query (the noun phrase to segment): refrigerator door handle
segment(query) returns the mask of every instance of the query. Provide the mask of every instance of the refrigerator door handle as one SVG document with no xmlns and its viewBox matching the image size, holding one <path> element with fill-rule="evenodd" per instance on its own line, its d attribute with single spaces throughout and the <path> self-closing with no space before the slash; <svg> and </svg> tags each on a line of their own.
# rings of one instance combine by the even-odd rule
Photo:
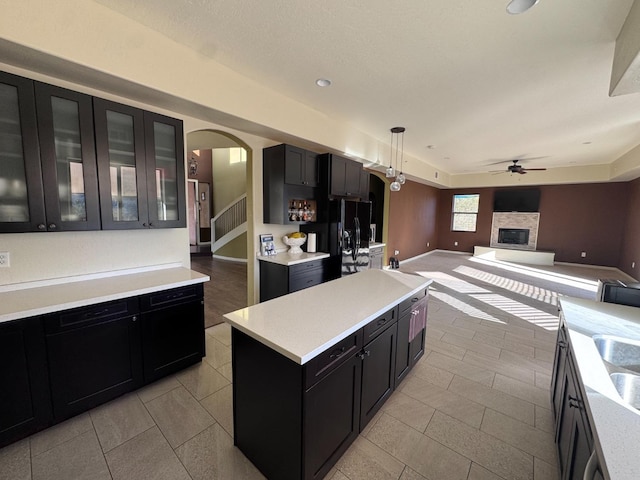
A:
<svg viewBox="0 0 640 480">
<path fill-rule="evenodd" d="M 355 260 L 356 262 L 360 246 L 360 225 L 359 220 L 356 216 L 354 219 L 355 232 L 354 247 L 352 253 L 352 257 L 355 263 Z"/>
</svg>

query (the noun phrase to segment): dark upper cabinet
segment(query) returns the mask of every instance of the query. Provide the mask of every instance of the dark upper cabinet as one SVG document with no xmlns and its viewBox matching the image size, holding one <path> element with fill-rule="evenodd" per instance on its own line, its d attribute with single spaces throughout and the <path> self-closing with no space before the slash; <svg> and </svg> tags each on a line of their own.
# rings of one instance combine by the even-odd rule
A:
<svg viewBox="0 0 640 480">
<path fill-rule="evenodd" d="M 328 175 L 329 185 L 328 192 L 330 196 L 339 197 L 347 197 L 362 198 L 361 180 L 363 168 L 361 163 L 337 155 L 329 154 L 325 154 L 319 158 L 320 165 L 328 169 Z M 368 198 L 368 182 L 367 185 L 367 193 L 365 198 Z"/>
<path fill-rule="evenodd" d="M 275 224 L 299 224 L 314 220 L 308 220 L 292 219 L 290 209 L 305 204 L 310 200 L 321 212 L 322 196 L 322 184 L 319 173 L 318 154 L 290 145 L 282 144 L 263 149 L 263 222 Z"/>
<path fill-rule="evenodd" d="M 370 172 L 362 168 L 361 172 L 360 185 L 360 190 L 359 197 L 364 201 L 369 201 L 369 188 Z"/>
<path fill-rule="evenodd" d="M 289 145 L 283 145 L 284 149 L 284 180 L 286 184 L 297 185 L 304 185 L 312 187 L 316 187 L 319 183 L 318 178 L 318 169 L 317 154 L 300 148 Z"/>
<path fill-rule="evenodd" d="M 0 324 L 0 380 L 2 387 L 0 394 L 0 448 L 18 439 L 33 433 L 47 426 L 51 417 L 51 406 L 46 361 L 46 351 L 42 324 L 39 318 L 12 321 Z"/>
<path fill-rule="evenodd" d="M 182 122 L 173 119 L 102 99 L 94 98 L 94 109 L 101 212 L 103 229 L 120 229 L 184 227 L 186 223 L 186 213 L 184 195 L 184 163 Z"/>
<path fill-rule="evenodd" d="M 90 96 L 46 84 L 35 82 L 37 115 L 46 210 L 47 231 L 92 230 L 100 230 L 100 217 L 94 135 L 92 100 Z"/>
</svg>

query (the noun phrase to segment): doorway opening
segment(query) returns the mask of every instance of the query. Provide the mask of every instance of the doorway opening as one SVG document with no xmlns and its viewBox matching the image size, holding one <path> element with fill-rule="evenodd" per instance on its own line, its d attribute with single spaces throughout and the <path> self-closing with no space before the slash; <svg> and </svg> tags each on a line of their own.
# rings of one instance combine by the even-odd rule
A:
<svg viewBox="0 0 640 480">
<path fill-rule="evenodd" d="M 214 130 L 199 130 L 187 134 L 188 206 L 188 227 L 192 269 L 210 276 L 212 281 L 205 283 L 205 326 L 209 327 L 223 322 L 223 314 L 246 307 L 248 303 L 247 273 L 249 248 L 247 234 L 247 161 L 251 155 L 251 149 L 240 139 L 225 132 Z"/>
</svg>

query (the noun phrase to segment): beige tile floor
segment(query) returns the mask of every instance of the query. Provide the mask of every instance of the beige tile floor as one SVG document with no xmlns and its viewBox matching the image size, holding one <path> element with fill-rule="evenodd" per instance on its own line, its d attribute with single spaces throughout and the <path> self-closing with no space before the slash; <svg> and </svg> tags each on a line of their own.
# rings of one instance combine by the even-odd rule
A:
<svg viewBox="0 0 640 480">
<path fill-rule="evenodd" d="M 555 333 L 493 306 L 483 306 L 483 311 L 491 313 L 492 321 L 464 311 L 462 303 L 482 307 L 471 294 L 459 293 L 435 282 L 429 306 L 426 353 L 413 370 L 326 478 L 333 480 L 384 479 L 405 480 L 492 480 L 496 479 L 557 480 L 557 466 L 549 399 L 549 389 Z M 263 479 L 253 465 L 233 446 L 230 329 L 222 323 L 206 330 L 207 357 L 201 363 L 0 450 L 0 480 L 147 479 Z M 530 299 L 525 302 L 551 312 L 556 308 Z M 445 301 L 436 293 L 448 293 L 456 302 Z"/>
</svg>

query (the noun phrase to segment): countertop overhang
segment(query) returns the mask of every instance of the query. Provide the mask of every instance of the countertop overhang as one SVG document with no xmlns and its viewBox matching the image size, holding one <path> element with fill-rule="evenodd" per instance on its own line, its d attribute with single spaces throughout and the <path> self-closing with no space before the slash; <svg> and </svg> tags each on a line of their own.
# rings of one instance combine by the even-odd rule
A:
<svg viewBox="0 0 640 480">
<path fill-rule="evenodd" d="M 168 268 L 157 268 L 147 271 L 135 271 L 135 273 L 111 272 L 100 279 L 94 275 L 86 278 L 76 277 L 66 279 L 57 279 L 52 284 L 11 290 L 0 293 L 0 323 L 84 306 L 176 288 L 209 281 L 208 276 L 183 267 L 170 267 Z"/>
<path fill-rule="evenodd" d="M 261 261 L 273 263 L 285 266 L 289 266 L 330 257 L 329 253 L 319 252 L 313 253 L 305 252 L 298 254 L 291 254 L 287 252 L 281 252 L 276 255 L 266 256 L 260 256 L 257 258 Z"/>
<path fill-rule="evenodd" d="M 365 325 L 395 305 L 429 285 L 431 280 L 420 276 L 391 271 L 372 269 L 347 276 L 223 315 L 227 323 L 301 365 Z"/>
<path fill-rule="evenodd" d="M 562 297 L 560 301 L 578 375 L 584 389 L 586 410 L 591 425 L 595 446 L 605 478 L 612 480 L 637 480 L 640 476 L 640 459 L 638 455 L 638 445 L 640 445 L 640 411 L 634 409 L 621 399 L 609 377 L 609 373 L 602 361 L 592 337 L 601 334 L 640 340 L 640 309 L 638 308 L 574 298 Z"/>
</svg>

